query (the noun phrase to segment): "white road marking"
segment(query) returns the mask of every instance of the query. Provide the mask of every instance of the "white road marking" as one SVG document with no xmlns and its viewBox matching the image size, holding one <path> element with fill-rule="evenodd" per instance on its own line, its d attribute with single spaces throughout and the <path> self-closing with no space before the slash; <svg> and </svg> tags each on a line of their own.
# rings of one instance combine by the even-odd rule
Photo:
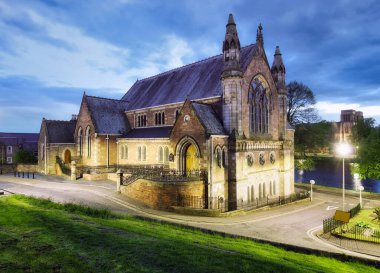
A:
<svg viewBox="0 0 380 273">
<path fill-rule="evenodd" d="M 328 206 L 326 209 L 327 211 L 332 210 L 338 209 L 340 207 L 332 206 Z"/>
</svg>

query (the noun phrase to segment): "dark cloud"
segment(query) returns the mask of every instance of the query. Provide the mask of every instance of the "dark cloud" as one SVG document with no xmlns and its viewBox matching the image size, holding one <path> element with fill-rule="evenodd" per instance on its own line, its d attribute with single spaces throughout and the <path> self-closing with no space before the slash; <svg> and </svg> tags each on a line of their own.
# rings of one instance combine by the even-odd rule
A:
<svg viewBox="0 0 380 273">
<path fill-rule="evenodd" d="M 378 105 L 380 100 L 380 10 L 380 1 L 374 0 L 363 1 L 343 0 L 336 1 L 316 0 L 309 1 L 295 0 L 290 1 L 276 0 L 271 1 L 227 0 L 216 1 L 212 0 L 158 1 L 99 1 L 95 0 L 83 1 L 62 1 L 58 0 L 40 1 L 17 0 L 17 3 L 53 22 L 74 27 L 85 35 L 130 51 L 128 58 L 120 57 L 125 67 L 142 69 L 147 56 L 157 54 L 153 59 L 159 69 L 163 70 L 169 55 L 165 56 L 166 37 L 173 35 L 185 40 L 194 53 L 183 59 L 190 62 L 221 53 L 221 44 L 224 37 L 224 30 L 229 12 L 234 14 L 242 45 L 247 45 L 255 42 L 257 25 L 261 22 L 264 27 L 264 38 L 268 57 L 271 64 L 276 44 L 280 45 L 287 70 L 287 81 L 296 80 L 307 84 L 315 93 L 318 101 L 327 101 L 333 103 L 359 103 L 363 105 Z M 22 118 L 26 118 L 28 128 L 32 131 L 38 130 L 41 116 L 51 113 L 52 118 L 61 118 L 67 111 L 60 116 L 55 109 L 49 108 L 55 102 L 78 106 L 84 90 L 94 95 L 120 98 L 122 94 L 104 89 L 89 89 L 84 86 L 62 87 L 47 87 L 42 80 L 21 75 L 5 76 L 1 73 L 7 69 L 5 64 L 0 69 L 0 107 L 12 105 L 29 106 L 23 110 Z M 25 37 L 69 51 L 76 50 L 70 41 L 71 37 L 63 39 L 52 36 L 26 12 L 15 17 L 5 18 L 5 11 L 0 2 L 0 21 L 12 31 L 0 30 L 0 62 L 5 54 L 18 54 L 19 49 L 15 49 L 12 42 L 15 37 Z M 7 128 L 17 131 L 16 125 L 23 122 L 1 122 L 0 127 Z M 128 76 L 128 72 L 122 67 L 117 67 L 116 74 Z M 29 114 L 39 106 L 39 100 L 43 103 L 41 112 Z M 108 72 L 116 67 L 99 66 L 99 70 Z M 119 88 L 126 89 L 127 85 Z"/>
</svg>

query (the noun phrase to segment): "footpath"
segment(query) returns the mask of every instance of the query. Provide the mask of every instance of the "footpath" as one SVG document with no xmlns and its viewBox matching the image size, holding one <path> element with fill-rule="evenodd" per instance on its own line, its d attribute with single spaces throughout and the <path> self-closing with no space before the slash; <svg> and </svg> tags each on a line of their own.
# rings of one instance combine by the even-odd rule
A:
<svg viewBox="0 0 380 273">
<path fill-rule="evenodd" d="M 57 187 L 57 190 L 63 187 L 81 189 L 91 189 L 91 192 L 96 193 L 93 199 L 106 198 L 111 202 L 119 204 L 119 208 L 113 211 L 120 212 L 128 210 L 128 212 L 139 217 L 156 221 L 168 222 L 188 227 L 202 230 L 206 232 L 214 232 L 230 236 L 238 237 L 270 243 L 286 249 L 317 254 L 330 252 L 333 256 L 339 253 L 344 253 L 364 259 L 380 262 L 380 245 L 362 242 L 353 242 L 348 239 L 343 239 L 332 236 L 320 236 L 321 227 L 315 229 L 315 233 L 320 241 L 335 247 L 327 247 L 322 245 L 314 238 L 315 242 L 305 247 L 301 247 L 305 244 L 291 245 L 291 243 L 270 241 L 272 240 L 260 237 L 258 233 L 250 233 L 248 238 L 245 232 L 241 232 L 242 228 L 245 230 L 260 223 L 274 219 L 280 215 L 288 215 L 293 218 L 295 212 L 303 211 L 306 215 L 310 209 L 314 211 L 319 209 L 326 201 L 316 198 L 313 202 L 293 204 L 285 208 L 277 208 L 265 211 L 250 212 L 246 215 L 225 218 L 215 217 L 198 217 L 171 213 L 166 211 L 160 211 L 149 208 L 138 202 L 116 192 L 116 183 L 108 180 L 102 181 L 88 181 L 80 180 L 74 181 L 66 180 L 61 177 L 53 176 L 48 176 L 37 174 L 34 180 L 17 178 L 10 175 L 0 175 L 0 188 L 2 187 L 8 191 L 7 193 L 12 192 L 12 188 L 6 188 L 6 182 L 13 183 L 17 182 L 34 184 L 52 182 L 50 187 Z M 320 191 L 324 194 L 338 195 L 337 189 L 331 188 L 331 193 L 328 187 L 317 189 L 313 187 L 314 192 Z M 295 187 L 305 189 L 302 185 L 298 186 L 298 183 Z M 303 237 L 306 237 L 306 231 L 303 231 Z M 233 230 L 238 227 L 241 231 Z M 297 236 L 302 236 L 300 231 Z M 379 198 L 380 194 L 374 195 Z M 92 190 L 96 188 L 97 192 Z M 362 254 L 371 255 L 366 256 Z"/>
</svg>

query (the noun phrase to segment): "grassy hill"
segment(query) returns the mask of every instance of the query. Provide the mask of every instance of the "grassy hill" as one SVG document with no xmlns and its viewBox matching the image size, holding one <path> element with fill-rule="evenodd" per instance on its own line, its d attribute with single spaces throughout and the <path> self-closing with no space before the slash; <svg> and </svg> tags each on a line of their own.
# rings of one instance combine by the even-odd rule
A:
<svg viewBox="0 0 380 273">
<path fill-rule="evenodd" d="M 374 267 L 354 262 L 344 262 L 329 258 L 291 252 L 269 245 L 241 239 L 237 239 L 208 234 L 176 226 L 138 219 L 131 217 L 115 215 L 106 210 L 99 210 L 79 205 L 54 203 L 48 200 L 32 198 L 18 195 L 0 198 L 0 272 L 150 272 L 293 272 L 378 272 Z"/>
</svg>

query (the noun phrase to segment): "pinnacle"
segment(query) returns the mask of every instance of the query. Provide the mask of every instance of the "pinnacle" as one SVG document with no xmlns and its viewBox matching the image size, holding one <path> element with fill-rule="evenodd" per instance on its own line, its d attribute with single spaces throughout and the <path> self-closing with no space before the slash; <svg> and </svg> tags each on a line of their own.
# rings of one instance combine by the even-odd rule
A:
<svg viewBox="0 0 380 273">
<path fill-rule="evenodd" d="M 235 25 L 236 25 L 232 14 L 229 14 L 229 16 L 227 26 L 232 24 Z"/>
<path fill-rule="evenodd" d="M 279 46 L 276 46 L 275 54 L 273 55 L 281 55 L 280 49 Z"/>
</svg>

